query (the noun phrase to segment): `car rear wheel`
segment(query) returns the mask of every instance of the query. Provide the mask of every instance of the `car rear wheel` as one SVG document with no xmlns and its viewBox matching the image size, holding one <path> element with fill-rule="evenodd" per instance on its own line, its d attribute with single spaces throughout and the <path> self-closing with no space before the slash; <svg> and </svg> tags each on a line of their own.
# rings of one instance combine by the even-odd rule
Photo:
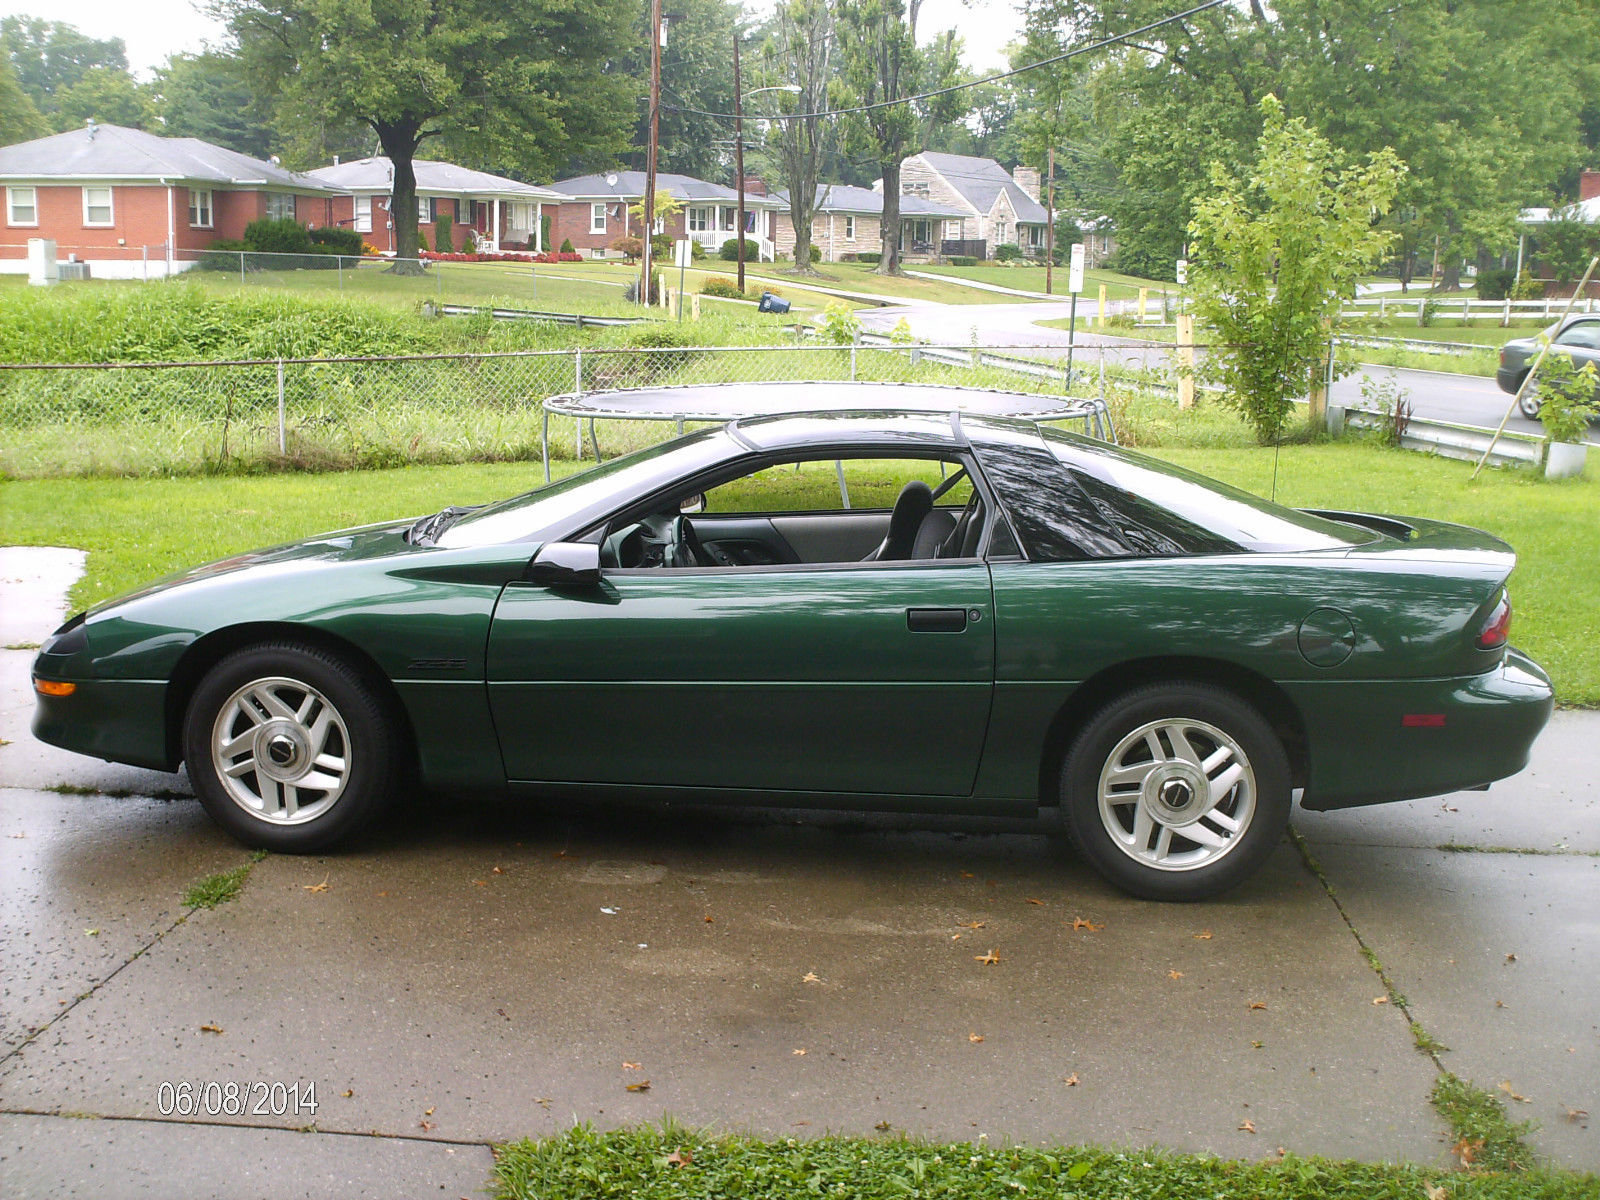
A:
<svg viewBox="0 0 1600 1200">
<path fill-rule="evenodd" d="M 1523 416 L 1529 419 L 1536 419 L 1542 407 L 1542 398 L 1537 387 L 1526 389 L 1518 403 L 1519 410 Z M 1526 372 L 1518 381 L 1519 390 L 1526 379 Z"/>
<path fill-rule="evenodd" d="M 375 813 L 397 784 L 403 759 L 401 742 L 378 694 L 349 663 L 320 649 L 290 642 L 245 648 L 224 658 L 202 679 L 189 704 L 184 731 L 185 757 L 197 795 L 211 816 L 237 838 L 255 847 L 290 853 L 318 852 L 349 836 Z"/>
<path fill-rule="evenodd" d="M 1067 755 L 1062 774 L 1062 815 L 1068 834 L 1083 855 L 1112 883 L 1131 894 L 1152 900 L 1191 901 L 1218 896 L 1250 876 L 1273 850 L 1286 828 L 1290 804 L 1288 760 L 1276 735 L 1256 710 L 1228 691 L 1204 685 L 1176 683 L 1144 687 L 1128 693 L 1104 707 L 1084 727 Z"/>
</svg>

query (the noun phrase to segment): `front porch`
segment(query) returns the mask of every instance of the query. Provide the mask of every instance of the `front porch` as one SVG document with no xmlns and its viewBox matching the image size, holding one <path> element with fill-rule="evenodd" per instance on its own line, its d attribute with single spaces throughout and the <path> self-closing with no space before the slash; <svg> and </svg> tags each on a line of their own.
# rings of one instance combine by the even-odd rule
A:
<svg viewBox="0 0 1600 1200">
<path fill-rule="evenodd" d="M 685 219 L 687 236 L 713 256 L 719 253 L 723 245 L 737 238 L 737 206 L 730 204 L 691 204 L 687 207 Z M 771 210 L 746 207 L 746 239 L 757 243 L 760 261 L 775 262 L 776 250 L 774 238 L 774 214 Z"/>
</svg>

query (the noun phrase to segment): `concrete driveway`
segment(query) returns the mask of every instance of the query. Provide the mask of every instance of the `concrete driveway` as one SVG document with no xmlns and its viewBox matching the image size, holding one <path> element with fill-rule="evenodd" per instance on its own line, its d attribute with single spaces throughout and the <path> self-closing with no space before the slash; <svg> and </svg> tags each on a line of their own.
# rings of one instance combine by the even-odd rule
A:
<svg viewBox="0 0 1600 1200">
<path fill-rule="evenodd" d="M 0 769 L 0 1196 L 475 1195 L 488 1177 L 492 1141 L 559 1131 L 577 1120 L 608 1126 L 665 1118 L 784 1136 L 893 1129 L 935 1138 L 1158 1145 L 1246 1158 L 1293 1152 L 1447 1164 L 1446 1130 L 1426 1102 L 1436 1072 L 1360 951 L 1362 941 L 1382 960 L 1422 1026 L 1450 1047 L 1444 1065 L 1483 1086 L 1527 1097 L 1512 1114 L 1540 1122 L 1531 1142 L 1551 1163 L 1600 1169 L 1600 1134 L 1574 1111 L 1600 1112 L 1600 1012 L 1593 1003 L 1593 947 L 1600 936 L 1600 793 L 1591 766 L 1600 723 L 1592 713 L 1559 713 L 1527 772 L 1489 792 L 1341 814 L 1296 814 L 1306 851 L 1286 842 L 1254 881 L 1219 903 L 1162 907 L 1114 894 L 1038 826 L 812 814 L 411 799 L 381 830 L 345 854 L 255 862 L 237 899 L 211 910 L 182 907 L 189 884 L 252 860 L 211 825 L 178 776 L 145 778 L 132 796 L 108 796 L 105 768 L 28 742 L 25 650 L 4 654 Z M 0 612 L 11 613 L 19 586 L 35 598 L 35 641 L 59 618 L 60 581 L 31 554 L 3 552 Z"/>
</svg>

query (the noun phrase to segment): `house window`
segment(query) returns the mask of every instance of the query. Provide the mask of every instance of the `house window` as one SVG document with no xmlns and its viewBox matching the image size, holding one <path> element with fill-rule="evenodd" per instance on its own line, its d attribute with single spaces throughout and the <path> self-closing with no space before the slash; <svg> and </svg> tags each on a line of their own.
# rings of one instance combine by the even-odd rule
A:
<svg viewBox="0 0 1600 1200">
<path fill-rule="evenodd" d="M 855 217 L 852 215 L 846 215 L 844 219 L 844 238 L 848 241 L 854 241 L 856 237 Z"/>
<path fill-rule="evenodd" d="M 354 228 L 357 233 L 370 233 L 372 229 L 372 198 L 364 196 L 356 196 L 354 203 Z"/>
<path fill-rule="evenodd" d="M 296 220 L 295 198 L 292 194 L 280 193 L 268 193 L 266 197 L 266 206 L 265 215 L 268 220 Z"/>
<path fill-rule="evenodd" d="M 948 240 L 961 240 L 962 236 L 962 221 L 958 220 L 946 220 L 944 223 L 944 238 Z"/>
<path fill-rule="evenodd" d="M 433 202 L 431 198 L 418 196 L 417 200 L 418 204 L 418 224 L 424 224 L 432 222 L 434 218 L 433 209 Z"/>
<path fill-rule="evenodd" d="M 8 209 L 8 224 L 15 226 L 36 226 L 38 221 L 36 189 L 32 187 L 12 187 L 7 189 Z"/>
<path fill-rule="evenodd" d="M 721 220 L 720 227 L 721 231 L 726 231 L 733 232 L 736 228 L 736 208 L 732 207 L 723 207 L 720 211 L 720 216 Z"/>
<path fill-rule="evenodd" d="M 605 234 L 607 229 L 607 220 L 606 205 L 602 203 L 591 204 L 590 228 L 590 234 Z"/>
<path fill-rule="evenodd" d="M 208 189 L 190 189 L 188 213 L 191 227 L 208 229 L 213 226 L 213 202 L 212 191 Z"/>
<path fill-rule="evenodd" d="M 82 191 L 83 195 L 83 222 L 85 226 L 110 226 L 114 224 L 113 203 L 113 191 L 111 187 L 84 187 Z"/>
<path fill-rule="evenodd" d="M 705 232 L 710 230 L 712 226 L 711 216 L 713 209 L 706 207 L 690 207 L 688 215 L 688 227 L 691 232 Z"/>
</svg>

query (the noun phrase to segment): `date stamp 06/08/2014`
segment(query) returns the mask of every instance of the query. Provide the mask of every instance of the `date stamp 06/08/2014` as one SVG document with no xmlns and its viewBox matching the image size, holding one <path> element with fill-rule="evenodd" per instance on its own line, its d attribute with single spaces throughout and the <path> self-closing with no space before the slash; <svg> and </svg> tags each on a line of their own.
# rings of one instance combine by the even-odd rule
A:
<svg viewBox="0 0 1600 1200">
<path fill-rule="evenodd" d="M 157 1110 L 162 1117 L 314 1116 L 318 1108 L 317 1087 L 315 1081 L 290 1083 L 259 1080 L 218 1080 L 163 1081 L 157 1088 Z"/>
</svg>

